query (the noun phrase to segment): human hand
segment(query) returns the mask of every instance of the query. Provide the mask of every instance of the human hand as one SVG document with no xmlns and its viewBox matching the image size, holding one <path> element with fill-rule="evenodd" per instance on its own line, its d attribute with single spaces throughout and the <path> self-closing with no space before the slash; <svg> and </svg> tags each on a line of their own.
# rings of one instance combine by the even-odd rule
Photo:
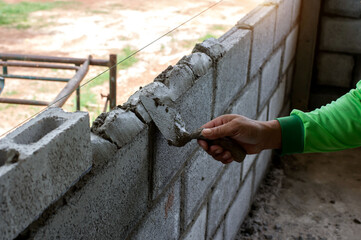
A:
<svg viewBox="0 0 361 240">
<path fill-rule="evenodd" d="M 277 120 L 267 121 L 266 122 L 253 120 L 247 118 L 239 115 L 232 114 L 230 115 L 223 115 L 214 119 L 201 127 L 203 128 L 202 134 L 205 138 L 213 140 L 218 138 L 227 137 L 231 138 L 242 147 L 249 154 L 254 154 L 266 149 L 276 149 L 281 148 L 281 130 L 280 125 Z M 233 157 L 230 152 L 217 145 L 209 146 L 205 140 L 198 140 L 199 145 L 210 155 L 215 159 L 225 164 L 231 163 L 233 161 Z"/>
</svg>

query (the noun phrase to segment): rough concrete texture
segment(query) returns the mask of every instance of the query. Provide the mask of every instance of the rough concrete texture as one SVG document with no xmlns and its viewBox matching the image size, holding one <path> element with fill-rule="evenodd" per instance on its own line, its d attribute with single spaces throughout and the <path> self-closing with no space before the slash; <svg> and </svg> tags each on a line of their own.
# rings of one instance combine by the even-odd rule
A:
<svg viewBox="0 0 361 240">
<path fill-rule="evenodd" d="M 217 183 L 209 201 L 208 209 L 208 220 L 207 237 L 212 236 L 221 222 L 226 211 L 238 188 L 240 183 L 241 173 L 241 166 L 238 162 L 234 162 L 229 164 L 222 177 Z"/>
<path fill-rule="evenodd" d="M 204 151 L 202 150 L 198 150 L 191 159 L 185 170 L 184 177 L 184 203 L 185 221 L 187 226 L 191 222 L 195 214 L 204 200 L 206 195 L 210 192 L 211 188 L 215 181 L 218 175 L 219 171 L 223 168 L 223 164 L 215 160 Z"/>
<path fill-rule="evenodd" d="M 266 103 L 276 87 L 278 85 L 279 75 L 281 64 L 282 49 L 280 48 L 273 54 L 269 60 L 265 65 L 263 69 L 261 77 L 260 89 L 259 98 L 260 96 L 259 104 L 259 108 L 262 108 Z"/>
<path fill-rule="evenodd" d="M 283 108 L 285 100 L 285 96 L 286 78 L 286 74 L 282 79 L 282 80 L 277 89 L 273 95 L 270 100 L 269 107 L 269 119 L 272 120 L 277 118 Z"/>
<path fill-rule="evenodd" d="M 276 16 L 276 6 L 273 5 L 269 6 L 262 6 L 258 7 L 237 23 L 237 26 L 241 28 L 252 29 L 253 33 L 253 38 L 251 58 L 250 75 L 252 77 L 259 72 L 260 68 L 272 52 L 273 50 L 273 44 L 275 28 Z"/>
<path fill-rule="evenodd" d="M 227 215 L 225 219 L 225 239 L 234 239 L 234 238 L 238 232 L 240 227 L 248 212 L 251 203 L 252 187 L 252 178 L 253 178 L 252 174 L 249 174 L 243 183 L 241 188 L 237 195 L 235 200 L 229 210 Z"/>
<path fill-rule="evenodd" d="M 221 115 L 225 109 L 230 103 L 235 96 L 246 83 L 247 79 L 249 59 L 250 54 L 251 40 L 251 31 L 247 30 L 240 29 L 225 37 L 227 38 L 222 39 L 221 43 L 226 50 L 222 58 L 218 60 L 216 68 L 216 85 L 215 116 Z"/>
<path fill-rule="evenodd" d="M 334 18 L 328 17 L 323 17 L 322 19 L 320 47 L 320 50 L 332 51 L 337 52 L 342 52 L 354 54 L 361 54 L 361 19 Z"/>
<path fill-rule="evenodd" d="M 213 237 L 213 238 L 210 239 L 214 240 L 221 240 L 225 239 L 223 237 L 224 233 L 223 235 L 224 231 L 224 222 L 220 224 L 220 226 L 217 231 Z"/>
<path fill-rule="evenodd" d="M 110 161 L 116 153 L 117 149 L 116 145 L 111 143 L 108 141 L 92 133 L 91 134 L 91 144 L 93 160 L 93 167 L 100 167 L 104 165 Z"/>
<path fill-rule="evenodd" d="M 324 7 L 325 12 L 341 16 L 360 18 L 361 16 L 361 6 L 360 1 L 356 0 L 341 0 L 343 1 L 335 0 L 325 0 Z"/>
<path fill-rule="evenodd" d="M 226 112 L 227 113 L 239 114 L 249 118 L 255 119 L 257 112 L 257 105 L 258 97 L 259 81 L 260 75 L 256 75 L 256 76 L 246 87 L 242 92 L 240 96 L 233 105 L 228 108 Z"/>
<path fill-rule="evenodd" d="M 199 52 L 205 53 L 206 54 L 215 62 L 224 55 L 225 51 L 226 51 L 223 45 L 217 39 L 213 38 L 210 38 L 201 43 L 196 44 L 192 52 L 194 53 Z"/>
<path fill-rule="evenodd" d="M 296 22 L 298 22 L 301 10 L 301 8 L 302 0 L 292 0 L 294 3 L 293 11 L 292 20 L 292 26 L 296 24 Z"/>
<path fill-rule="evenodd" d="M 360 183 L 361 175 L 359 170 L 361 166 L 360 158 L 361 148 L 331 153 L 305 154 L 300 154 L 282 157 L 276 161 L 260 187 L 254 201 L 249 215 L 242 226 L 240 233 L 236 239 L 248 240 L 259 239 L 304 239 L 308 240 L 315 239 L 319 240 L 334 239 L 360 239 L 361 208 L 359 202 L 361 196 Z"/>
<path fill-rule="evenodd" d="M 57 211 L 47 222 L 46 226 L 40 229 L 36 234 L 35 239 L 123 239 L 147 210 L 148 190 L 148 132 L 146 128 L 136 137 L 130 142 L 117 151 L 113 158 L 102 170 L 98 172 L 89 180 L 85 186 L 76 192 L 66 200 L 66 204 Z"/>
<path fill-rule="evenodd" d="M 57 108 L 50 108 L 9 134 L 4 138 L 0 140 L 1 158 L 5 155 L 12 158 L 5 159 L 4 165 L 0 166 L 0 210 L 1 214 L 0 223 L 0 235 L 2 239 L 11 239 L 15 237 L 43 212 L 52 202 L 56 200 L 74 184 L 91 166 L 91 152 L 90 141 L 89 118 L 88 114 L 84 112 L 66 113 Z"/>
<path fill-rule="evenodd" d="M 185 236 L 183 239 L 186 240 L 196 240 L 194 239 L 200 240 L 205 239 L 206 230 L 207 210 L 206 206 L 204 206 L 195 222 L 189 231 Z"/>
<path fill-rule="evenodd" d="M 271 160 L 272 154 L 272 150 L 264 150 L 260 153 L 254 168 L 254 176 L 253 195 L 255 194 L 263 178 L 267 172 Z"/>
<path fill-rule="evenodd" d="M 351 86 L 352 80 L 352 76 L 355 63 L 354 58 L 352 55 L 341 54 L 327 53 L 320 52 L 318 56 L 317 69 L 317 84 L 322 85 L 327 85 L 339 87 L 345 87 L 347 88 Z"/>
<path fill-rule="evenodd" d="M 211 71 L 196 81 L 193 87 L 186 92 L 183 96 L 176 101 L 175 108 L 180 114 L 185 123 L 185 126 L 188 131 L 194 131 L 211 119 L 213 90 L 212 89 L 212 82 L 213 76 Z M 169 146 L 167 141 L 158 131 L 155 133 L 154 162 L 154 170 L 153 179 L 154 183 L 153 196 L 155 198 L 161 193 L 163 189 L 180 169 L 185 162 L 198 145 L 195 140 L 181 148 Z"/>
<path fill-rule="evenodd" d="M 285 47 L 284 59 L 283 61 L 282 74 L 284 74 L 290 65 L 292 61 L 295 57 L 297 46 L 298 34 L 299 28 L 297 25 L 288 36 L 286 40 Z"/>
<path fill-rule="evenodd" d="M 186 56 L 185 56 L 177 63 L 180 64 L 184 64 L 186 65 L 192 70 L 195 77 L 198 78 L 204 75 L 208 72 L 212 65 L 212 59 L 207 55 L 203 53 L 199 52 L 196 52 L 190 55 Z"/>
<path fill-rule="evenodd" d="M 253 155 L 248 154 L 244 160 L 243 162 L 242 175 L 242 180 L 244 180 L 245 179 L 253 164 L 256 160 L 258 156 L 258 154 L 251 154 Z"/>
<path fill-rule="evenodd" d="M 121 109 L 117 109 L 110 112 L 101 114 L 94 122 L 92 128 L 92 132 L 117 145 L 118 148 L 120 148 L 128 143 L 145 128 L 146 125 L 141 122 L 134 113 L 129 111 L 127 112 Z"/>
<path fill-rule="evenodd" d="M 180 226 L 179 224 L 180 220 L 180 181 L 178 180 L 167 192 L 163 197 L 159 203 L 149 212 L 146 218 L 131 238 L 132 239 L 145 239 L 149 240 L 170 239 L 178 239 L 180 232 L 179 233 Z"/>
<path fill-rule="evenodd" d="M 289 32 L 291 28 L 294 3 L 294 1 L 292 0 L 271 0 L 268 2 L 273 2 L 276 4 L 278 4 L 276 22 L 276 27 L 274 41 L 274 46 L 277 47 L 286 36 Z"/>
</svg>

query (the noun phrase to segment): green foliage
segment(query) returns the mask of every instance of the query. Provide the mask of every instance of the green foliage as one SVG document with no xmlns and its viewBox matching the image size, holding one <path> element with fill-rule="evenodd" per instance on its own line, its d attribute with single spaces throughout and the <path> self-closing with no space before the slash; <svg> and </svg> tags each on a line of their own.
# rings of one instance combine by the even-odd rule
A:
<svg viewBox="0 0 361 240">
<path fill-rule="evenodd" d="M 120 54 L 117 55 L 117 62 L 124 60 L 124 61 L 118 64 L 117 68 L 120 69 L 126 69 L 130 67 L 135 64 L 139 60 L 134 56 L 133 56 L 125 60 L 124 59 L 134 53 L 137 50 L 132 49 L 130 46 L 126 46 L 126 47 L 122 49 Z"/>
<path fill-rule="evenodd" d="M 28 19 L 29 14 L 32 12 L 38 11 L 49 10 L 61 6 L 72 3 L 72 2 L 59 1 L 43 2 L 25 2 L 25 1 L 17 3 L 12 4 L 3 2 L 5 1 L 0 0 L 0 25 L 8 26 L 13 27 L 20 29 L 28 28 L 30 26 L 25 23 Z"/>
</svg>

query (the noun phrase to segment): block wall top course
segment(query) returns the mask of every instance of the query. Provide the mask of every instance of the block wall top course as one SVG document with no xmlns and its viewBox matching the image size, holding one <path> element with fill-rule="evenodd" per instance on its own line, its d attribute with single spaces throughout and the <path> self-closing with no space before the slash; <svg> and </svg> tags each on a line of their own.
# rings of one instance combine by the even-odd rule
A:
<svg viewBox="0 0 361 240">
<path fill-rule="evenodd" d="M 343 1 L 337 0 L 325 0 L 324 7 L 325 12 L 328 13 L 337 15 L 341 16 L 359 18 L 361 17 L 361 6 L 360 1 L 356 0 L 341 0 Z"/>
</svg>

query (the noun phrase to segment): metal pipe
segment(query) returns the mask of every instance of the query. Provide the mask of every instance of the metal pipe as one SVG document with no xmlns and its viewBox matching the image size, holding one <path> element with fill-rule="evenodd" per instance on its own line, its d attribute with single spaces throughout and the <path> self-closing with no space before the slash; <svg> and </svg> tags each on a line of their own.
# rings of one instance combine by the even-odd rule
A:
<svg viewBox="0 0 361 240">
<path fill-rule="evenodd" d="M 5 98 L 0 98 L 0 103 L 16 104 L 31 105 L 41 106 L 45 106 L 49 105 L 49 102 L 44 101 L 30 100 L 23 99 Z"/>
<path fill-rule="evenodd" d="M 82 65 L 74 76 L 67 84 L 57 96 L 51 103 L 49 106 L 52 107 L 62 107 L 67 100 L 70 96 L 78 87 L 80 83 L 88 72 L 91 56 L 89 56 L 89 57 Z"/>
<path fill-rule="evenodd" d="M 117 88 L 116 84 L 117 80 L 117 55 L 113 54 L 111 54 L 109 60 L 109 93 L 109 103 L 110 109 L 112 109 L 116 107 L 116 92 Z"/>
<path fill-rule="evenodd" d="M 67 82 L 71 79 L 64 78 L 60 78 L 44 77 L 32 76 L 18 75 L 0 74 L 1 77 L 8 78 L 15 78 L 19 79 L 34 80 L 51 81 Z"/>
<path fill-rule="evenodd" d="M 0 53 L 0 59 L 7 60 L 16 60 L 27 61 L 48 62 L 65 63 L 78 64 L 82 64 L 88 59 L 80 58 L 60 57 L 45 56 L 37 55 L 28 55 L 16 54 Z M 89 63 L 89 65 L 103 66 L 109 66 L 109 62 L 108 60 L 98 59 L 91 59 Z"/>
<path fill-rule="evenodd" d="M 36 63 L 18 62 L 14 62 L 0 61 L 0 66 L 4 66 L 19 67 L 39 68 L 43 68 L 58 69 L 65 69 L 76 70 L 80 67 L 74 66 L 65 65 L 47 64 Z"/>
</svg>

